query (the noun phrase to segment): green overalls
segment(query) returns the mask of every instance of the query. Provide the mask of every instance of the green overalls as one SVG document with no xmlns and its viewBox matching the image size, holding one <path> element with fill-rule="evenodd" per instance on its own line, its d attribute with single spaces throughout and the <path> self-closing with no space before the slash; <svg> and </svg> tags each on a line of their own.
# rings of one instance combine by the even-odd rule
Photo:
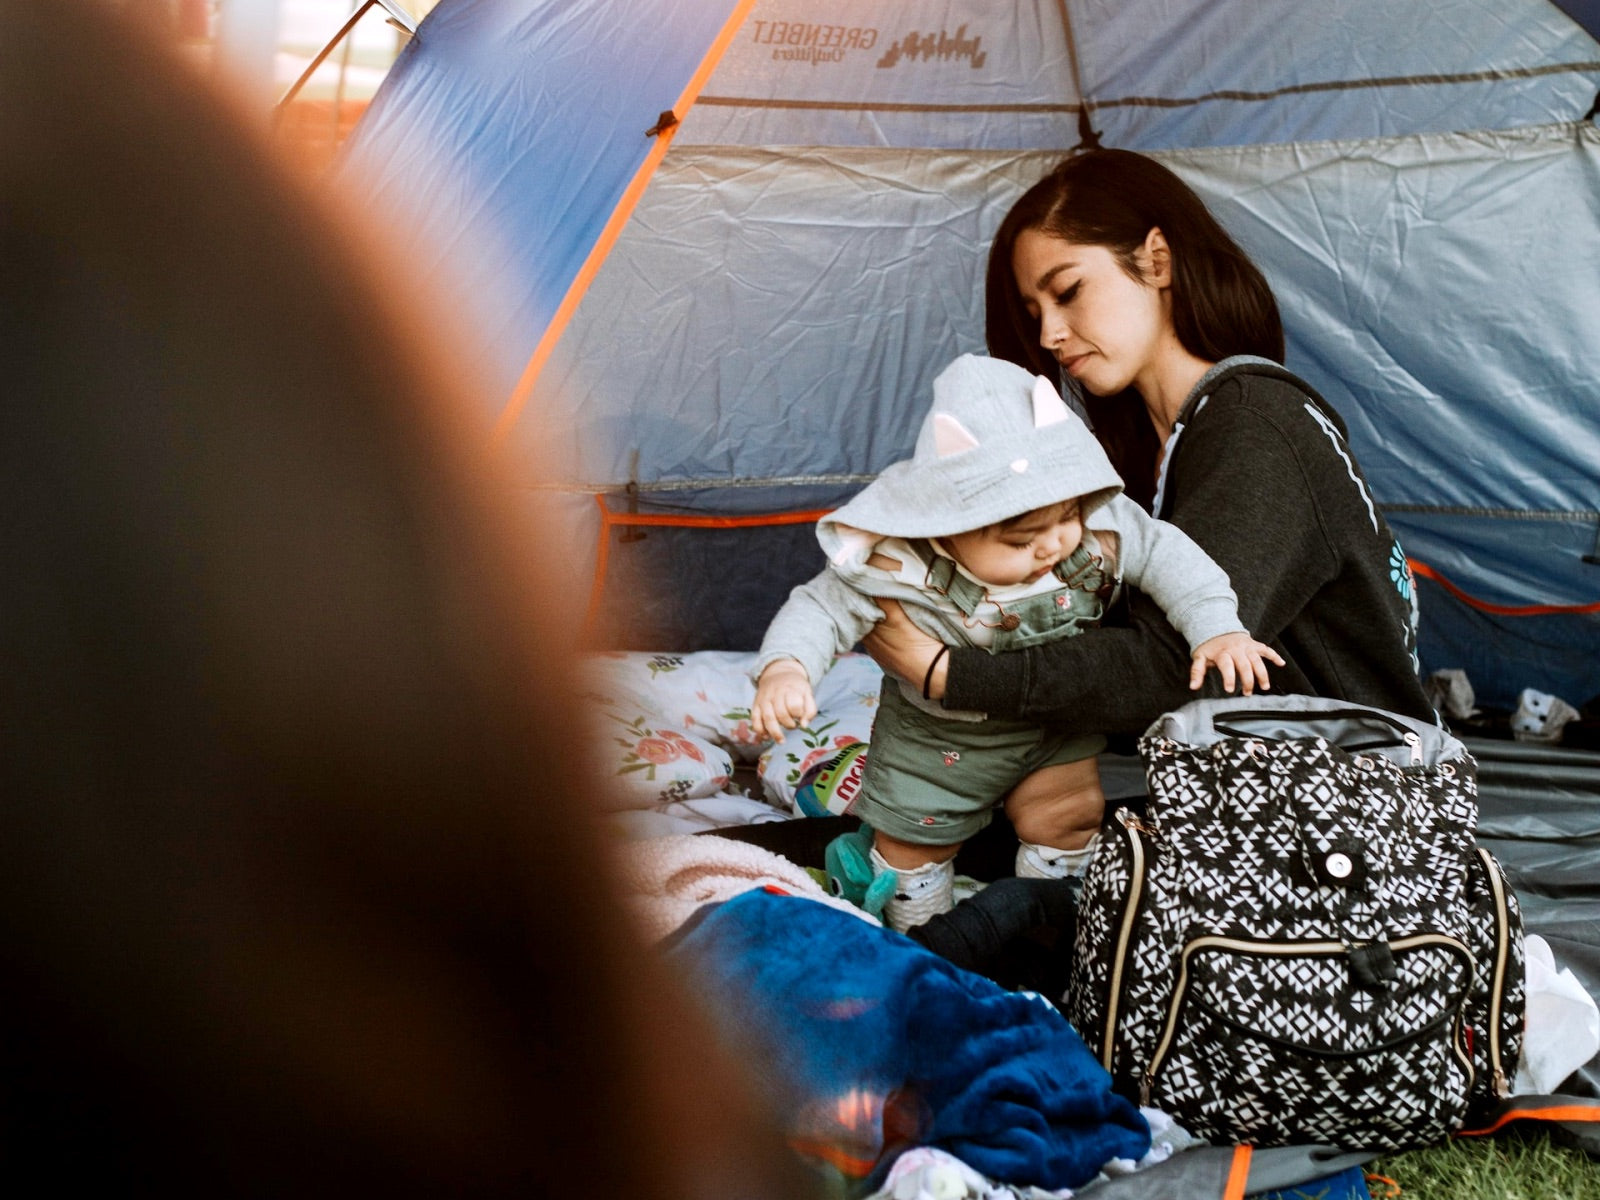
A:
<svg viewBox="0 0 1600 1200">
<path fill-rule="evenodd" d="M 1028 722 L 992 718 L 979 721 L 939 719 L 905 700 L 897 678 L 885 677 L 867 758 L 860 797 L 851 810 L 874 828 L 905 842 L 936 845 L 964 842 L 990 822 L 993 809 L 1023 778 L 1046 766 L 1079 761 L 1099 753 L 1106 743 L 1102 735 L 1065 736 Z M 997 615 L 980 618 L 995 631 L 990 652 L 1011 650 L 1070 636 L 1098 624 L 1113 583 L 1099 556 L 1084 543 L 1053 569 L 1061 587 L 1005 604 Z M 928 590 L 944 595 L 968 621 L 976 621 L 989 595 L 983 585 L 956 571 L 953 561 L 928 549 Z"/>
</svg>

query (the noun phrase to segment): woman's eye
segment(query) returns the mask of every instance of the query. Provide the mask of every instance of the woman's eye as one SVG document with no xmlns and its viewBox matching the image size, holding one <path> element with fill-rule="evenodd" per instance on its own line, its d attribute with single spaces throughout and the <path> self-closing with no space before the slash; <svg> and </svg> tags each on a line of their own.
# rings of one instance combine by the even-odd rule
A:
<svg viewBox="0 0 1600 1200">
<path fill-rule="evenodd" d="M 1071 303 L 1077 296 L 1081 286 L 1081 282 L 1076 282 L 1056 294 L 1056 302 L 1061 305 L 1066 305 Z"/>
</svg>

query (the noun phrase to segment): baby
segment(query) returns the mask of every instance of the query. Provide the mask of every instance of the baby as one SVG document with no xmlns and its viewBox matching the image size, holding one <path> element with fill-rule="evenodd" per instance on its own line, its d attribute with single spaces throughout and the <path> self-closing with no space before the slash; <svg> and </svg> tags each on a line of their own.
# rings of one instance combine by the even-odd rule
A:
<svg viewBox="0 0 1600 1200">
<path fill-rule="evenodd" d="M 1198 688 L 1209 666 L 1217 666 L 1228 690 L 1268 685 L 1264 660 L 1283 661 L 1243 629 L 1226 574 L 1178 528 L 1152 518 L 1121 493 L 1122 483 L 1096 440 L 1047 380 L 1001 360 L 966 354 L 941 371 L 911 460 L 893 464 L 855 498 L 818 522 L 818 538 L 830 561 L 821 575 L 796 588 L 770 625 L 757 664 L 752 727 L 773 739 L 816 715 L 813 686 L 837 654 L 851 649 L 883 616 L 874 599 L 895 598 L 918 626 L 947 645 L 982 646 L 994 653 L 1067 636 L 1096 625 L 1124 579 L 1154 599 L 1193 649 L 1190 687 Z M 1064 736 L 1028 723 L 945 709 L 915 685 L 885 677 L 856 811 L 872 829 L 874 874 L 898 873 L 885 920 L 903 932 L 952 906 L 953 858 L 962 843 L 990 822 L 995 804 L 1002 802 L 1020 837 L 1016 874 L 1050 879 L 1083 872 L 1105 809 L 1095 757 L 1105 744 L 1101 736 Z"/>
</svg>

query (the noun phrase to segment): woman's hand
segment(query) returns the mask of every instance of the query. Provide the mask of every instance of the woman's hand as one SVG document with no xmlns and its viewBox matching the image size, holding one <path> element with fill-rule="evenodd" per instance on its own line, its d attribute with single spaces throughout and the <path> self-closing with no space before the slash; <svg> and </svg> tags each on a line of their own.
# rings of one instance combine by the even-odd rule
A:
<svg viewBox="0 0 1600 1200">
<path fill-rule="evenodd" d="M 1197 690 L 1202 686 L 1208 667 L 1215 666 L 1223 681 L 1224 690 L 1232 695 L 1236 681 L 1244 695 L 1251 695 L 1257 685 L 1264 691 L 1271 688 L 1266 660 L 1283 667 L 1284 661 L 1271 647 L 1252 638 L 1247 633 L 1236 632 L 1209 639 L 1194 648 L 1189 683 L 1191 690 Z"/>
<path fill-rule="evenodd" d="M 899 676 L 921 690 L 929 699 L 939 699 L 944 695 L 948 665 L 948 655 L 939 655 L 945 645 L 919 628 L 906 616 L 901 605 L 892 599 L 878 599 L 876 603 L 886 616 L 862 640 L 863 649 L 887 672 Z M 937 656 L 938 661 L 930 677 L 929 668 Z"/>
</svg>

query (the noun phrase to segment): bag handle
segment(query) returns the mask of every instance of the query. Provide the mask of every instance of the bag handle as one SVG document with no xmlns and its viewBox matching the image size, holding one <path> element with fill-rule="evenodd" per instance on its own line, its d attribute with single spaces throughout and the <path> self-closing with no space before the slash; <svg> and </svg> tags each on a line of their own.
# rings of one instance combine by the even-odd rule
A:
<svg viewBox="0 0 1600 1200">
<path fill-rule="evenodd" d="M 1346 750 L 1358 751 L 1411 745 L 1417 734 L 1400 720 L 1380 710 L 1368 708 L 1324 709 L 1314 715 L 1271 710 L 1237 711 L 1229 713 L 1226 720 L 1213 720 L 1212 728 L 1228 736 L 1246 738 L 1264 736 L 1237 727 L 1236 723 L 1263 720 L 1292 723 L 1310 729 L 1325 721 L 1351 721 L 1387 725 L 1393 733 L 1372 741 L 1353 742 L 1330 738 Z"/>
</svg>

